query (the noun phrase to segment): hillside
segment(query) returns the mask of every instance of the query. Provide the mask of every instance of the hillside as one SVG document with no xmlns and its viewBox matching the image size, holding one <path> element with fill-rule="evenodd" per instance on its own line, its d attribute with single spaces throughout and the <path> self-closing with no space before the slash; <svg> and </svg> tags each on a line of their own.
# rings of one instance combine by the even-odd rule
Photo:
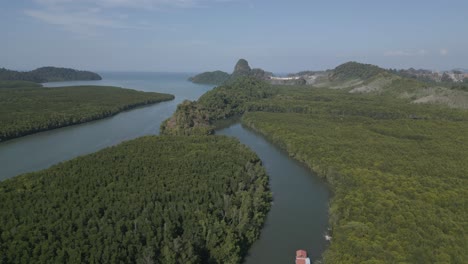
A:
<svg viewBox="0 0 468 264">
<path fill-rule="evenodd" d="M 412 68 L 408 69 L 402 69 L 398 70 L 394 69 L 389 70 L 393 73 L 403 77 L 410 78 L 425 82 L 434 83 L 450 84 L 451 83 L 468 83 L 468 73 L 461 69 L 456 69 L 449 71 L 434 71 L 422 69 L 417 69 Z"/>
<path fill-rule="evenodd" d="M 254 153 L 234 139 L 222 136 L 202 137 L 160 137 L 152 136 L 140 138 L 56 165 L 48 169 L 15 177 L 0 183 L 0 229 L 1 241 L 0 254 L 2 263 L 214 263 L 240 263 L 250 246 L 258 237 L 271 201 L 267 175 L 259 159 Z"/>
<path fill-rule="evenodd" d="M 48 82 L 68 81 L 89 80 L 100 80 L 103 78 L 96 73 L 88 71 L 84 71 L 76 70 L 68 68 L 46 67 L 42 67 L 31 71 L 25 72 L 16 71 L 10 70 L 4 68 L 0 68 L 0 81 L 27 81 L 39 83 Z"/>
<path fill-rule="evenodd" d="M 328 79 L 323 79 L 313 85 L 317 88 L 342 89 L 352 93 L 363 93 L 392 96 L 403 99 L 409 99 L 414 103 L 428 103 L 448 106 L 454 108 L 468 109 L 468 85 L 462 83 L 425 81 L 424 78 L 418 79 L 403 75 L 394 70 L 386 70 L 374 65 L 357 63 L 358 62 L 349 62 L 338 66 L 330 72 Z"/>
<path fill-rule="evenodd" d="M 65 87 L 50 88 L 24 87 L 24 82 L 13 82 L 7 86 L 17 85 L 15 89 L 9 88 L 0 88 L 0 142 L 10 139 L 38 132 L 99 119 L 104 118 L 135 107 L 174 99 L 174 95 L 138 91 L 116 87 L 98 86 L 87 86 Z"/>
<path fill-rule="evenodd" d="M 356 62 L 348 62 L 343 64 L 336 67 L 330 77 L 330 79 L 334 81 L 336 80 L 343 81 L 352 79 L 356 79 L 367 80 L 372 77 L 376 76 L 377 74 L 386 72 L 386 70 L 374 65 L 368 64 L 364 64 Z"/>
</svg>

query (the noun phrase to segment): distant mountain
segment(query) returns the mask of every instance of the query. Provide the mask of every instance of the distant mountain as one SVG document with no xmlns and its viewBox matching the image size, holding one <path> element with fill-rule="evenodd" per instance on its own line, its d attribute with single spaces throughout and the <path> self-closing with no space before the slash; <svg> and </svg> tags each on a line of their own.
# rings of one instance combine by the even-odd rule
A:
<svg viewBox="0 0 468 264">
<path fill-rule="evenodd" d="M 89 80 L 100 80 L 103 78 L 96 73 L 88 71 L 82 71 L 68 68 L 48 67 L 42 67 L 32 71 L 24 72 L 9 70 L 4 68 L 0 68 L 0 81 L 27 81 L 39 83 L 46 82 L 68 81 Z"/>
<path fill-rule="evenodd" d="M 231 75 L 228 73 L 221 71 L 217 70 L 219 71 L 205 72 L 189 78 L 189 82 L 190 81 L 194 83 L 205 84 L 210 84 L 219 85 L 223 83 L 229 79 Z"/>
</svg>

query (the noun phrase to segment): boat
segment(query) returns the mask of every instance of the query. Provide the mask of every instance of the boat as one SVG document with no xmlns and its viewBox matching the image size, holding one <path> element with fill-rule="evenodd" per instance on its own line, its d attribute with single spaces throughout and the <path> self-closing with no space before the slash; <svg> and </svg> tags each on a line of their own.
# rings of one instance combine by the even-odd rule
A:
<svg viewBox="0 0 468 264">
<path fill-rule="evenodd" d="M 311 263 L 309 258 L 307 256 L 307 251 L 303 250 L 297 250 L 296 253 L 296 264 L 309 264 Z"/>
</svg>

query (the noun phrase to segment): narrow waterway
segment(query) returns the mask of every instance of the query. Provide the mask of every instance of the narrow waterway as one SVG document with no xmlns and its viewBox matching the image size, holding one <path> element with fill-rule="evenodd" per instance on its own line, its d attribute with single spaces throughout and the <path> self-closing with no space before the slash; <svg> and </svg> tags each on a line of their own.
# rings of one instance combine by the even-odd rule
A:
<svg viewBox="0 0 468 264">
<path fill-rule="evenodd" d="M 112 117 L 83 124 L 47 131 L 0 143 L 0 181 L 23 173 L 44 169 L 60 162 L 97 151 L 103 148 L 142 136 L 158 134 L 161 122 L 171 116 L 179 103 L 186 99 L 195 100 L 213 87 L 211 86 L 196 85 L 186 81 L 190 74 L 142 73 L 103 73 L 104 81 L 51 83 L 45 86 L 98 85 L 112 85 L 146 91 L 169 93 L 176 95 L 175 100 L 139 108 L 118 114 Z M 327 226 L 328 214 L 327 209 L 329 192 L 325 184 L 300 163 L 292 159 L 285 153 L 256 133 L 237 124 L 217 131 L 216 133 L 235 137 L 258 154 L 267 170 L 273 195 L 274 202 L 259 240 L 253 245 L 246 260 L 246 264 L 267 263 L 276 263 L 281 264 L 294 263 L 295 251 L 299 249 L 307 249 L 312 260 L 318 259 L 326 247 L 324 236 Z"/>
<path fill-rule="evenodd" d="M 306 249 L 312 261 L 319 259 L 327 245 L 324 235 L 327 230 L 328 218 L 328 201 L 330 193 L 326 185 L 318 176 L 314 175 L 301 163 L 292 159 L 283 151 L 268 141 L 261 135 L 239 124 L 235 124 L 229 127 L 216 131 L 216 134 L 226 135 L 235 137 L 254 151 L 260 157 L 270 178 L 270 186 L 273 193 L 273 205 L 269 213 L 265 226 L 262 230 L 261 237 L 252 247 L 246 260 L 245 264 L 255 264 L 259 263 L 280 264 L 294 263 L 296 249 Z"/>
<path fill-rule="evenodd" d="M 159 134 L 159 127 L 162 121 L 170 117 L 179 103 L 186 99 L 195 100 L 203 94 L 212 88 L 212 86 L 192 84 L 186 80 L 191 74 L 177 73 L 130 73 L 121 72 L 117 73 L 101 73 L 103 80 L 99 81 L 67 82 L 45 83 L 45 87 L 54 87 L 84 85 L 109 85 L 145 91 L 175 94 L 175 100 L 147 106 L 120 113 L 111 117 L 87 123 L 52 130 L 34 134 L 0 143 L 0 181 L 20 174 L 47 168 L 62 161 L 68 160 L 78 156 L 88 154 L 113 145 L 142 136 Z"/>
</svg>

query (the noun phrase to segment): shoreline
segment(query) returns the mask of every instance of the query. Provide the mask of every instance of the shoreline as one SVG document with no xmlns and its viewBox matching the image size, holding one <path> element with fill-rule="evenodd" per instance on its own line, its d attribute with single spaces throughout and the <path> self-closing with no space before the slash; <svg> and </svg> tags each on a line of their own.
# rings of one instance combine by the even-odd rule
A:
<svg viewBox="0 0 468 264">
<path fill-rule="evenodd" d="M 19 132 L 17 136 L 5 137 L 0 137 L 0 144 L 4 142 L 12 140 L 34 134 L 61 128 L 77 125 L 99 120 L 111 117 L 123 112 L 133 110 L 137 108 L 151 105 L 163 102 L 171 101 L 175 99 L 175 95 L 171 95 L 172 99 L 163 100 L 165 99 L 159 100 L 150 100 L 143 102 L 133 104 L 125 105 L 121 107 L 116 111 L 103 112 L 102 115 L 94 115 L 87 117 L 82 120 L 68 122 L 62 125 L 51 125 L 51 127 L 45 128 L 40 128 Z"/>
</svg>

